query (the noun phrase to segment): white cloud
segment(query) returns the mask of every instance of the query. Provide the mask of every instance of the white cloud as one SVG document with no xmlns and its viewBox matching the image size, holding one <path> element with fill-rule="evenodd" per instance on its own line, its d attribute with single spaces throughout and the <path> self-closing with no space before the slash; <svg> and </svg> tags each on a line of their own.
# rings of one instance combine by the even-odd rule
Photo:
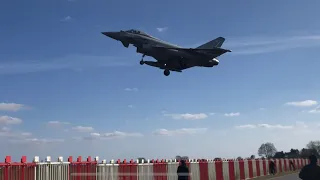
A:
<svg viewBox="0 0 320 180">
<path fill-rule="evenodd" d="M 209 113 L 209 115 L 215 115 L 217 113 Z"/>
<path fill-rule="evenodd" d="M 35 72 L 53 71 L 62 70 L 69 70 L 73 71 L 76 69 L 81 69 L 85 70 L 88 69 L 103 68 L 125 66 L 130 66 L 134 64 L 134 62 L 128 61 L 126 57 L 101 56 L 97 56 L 81 55 L 76 54 L 74 55 L 69 55 L 62 57 L 55 58 L 39 59 L 27 59 L 11 61 L 0 62 L 1 69 L 0 74 L 17 74 Z"/>
<path fill-rule="evenodd" d="M 94 130 L 94 128 L 93 127 L 85 126 L 75 126 L 77 127 L 72 127 L 73 130 L 80 132 L 90 132 Z"/>
<path fill-rule="evenodd" d="M 30 132 L 28 132 L 14 131 L 9 128 L 5 127 L 2 127 L 0 131 L 0 141 L 1 143 L 5 143 L 7 142 L 13 144 L 44 144 L 56 142 L 62 142 L 61 140 L 53 139 L 39 139 L 32 136 L 34 135 Z M 24 146 L 23 149 L 25 148 Z"/>
<path fill-rule="evenodd" d="M 0 103 L 0 111 L 17 111 L 21 110 L 24 106 L 23 104 L 9 103 Z"/>
<path fill-rule="evenodd" d="M 193 114 L 189 113 L 184 113 L 186 114 L 164 114 L 165 116 L 169 116 L 173 118 L 173 119 L 177 119 L 192 120 L 199 120 L 204 119 L 208 117 L 208 115 L 204 113 Z"/>
<path fill-rule="evenodd" d="M 61 20 L 61 21 L 66 22 L 71 21 L 73 18 L 71 16 L 67 16 L 62 19 Z"/>
<path fill-rule="evenodd" d="M 47 124 L 50 126 L 56 126 L 67 125 L 71 124 L 69 122 L 55 121 L 49 121 Z"/>
<path fill-rule="evenodd" d="M 292 126 L 287 126 L 278 124 L 276 125 L 263 124 L 259 124 L 256 126 L 269 129 L 291 129 L 294 127 Z"/>
<path fill-rule="evenodd" d="M 61 143 L 65 141 L 64 139 L 52 139 L 40 138 L 42 139 L 34 138 L 28 138 L 24 139 L 17 139 L 9 140 L 10 143 L 17 144 L 22 144 L 35 145 L 50 144 L 54 144 Z"/>
<path fill-rule="evenodd" d="M 313 106 L 318 104 L 318 102 L 313 100 L 304 100 L 306 101 L 302 101 L 288 102 L 284 104 L 286 105 L 300 107 L 308 107 Z"/>
<path fill-rule="evenodd" d="M 240 116 L 240 113 L 239 112 L 233 113 L 234 112 L 230 113 L 226 113 L 224 114 L 227 118 L 228 117 Z"/>
<path fill-rule="evenodd" d="M 296 122 L 296 127 L 299 128 L 308 128 L 308 126 L 305 122 L 299 121 Z"/>
<path fill-rule="evenodd" d="M 277 36 L 269 37 L 251 37 L 235 38 L 231 39 L 227 42 L 225 46 L 229 48 L 227 49 L 232 49 L 233 51 L 232 55 L 237 55 L 241 54 L 246 55 L 255 54 L 268 53 L 278 51 L 282 51 L 296 48 L 311 47 L 320 46 L 320 35 L 299 35 L 301 36 L 281 37 L 275 37 Z"/>
<path fill-rule="evenodd" d="M 250 124 L 235 126 L 236 129 L 253 129 L 257 128 L 274 129 L 292 129 L 294 128 L 299 129 L 303 129 L 308 128 L 308 126 L 305 122 L 299 121 L 298 121 L 293 125 L 283 125 L 279 124 L 273 125 L 265 123 L 259 124 Z"/>
<path fill-rule="evenodd" d="M 163 27 L 161 28 L 157 28 L 157 31 L 160 32 L 164 32 L 168 30 L 168 28 L 167 27 Z"/>
<path fill-rule="evenodd" d="M 308 111 L 310 113 L 320 113 L 320 106 L 317 106 L 317 107 L 313 109 Z"/>
<path fill-rule="evenodd" d="M 59 156 L 64 156 L 64 160 L 71 154 L 99 156 L 99 159 L 134 159 L 138 157 L 145 157 L 146 159 L 159 158 L 168 159 L 172 158 L 176 155 L 186 155 L 192 158 L 213 158 L 217 157 L 234 158 L 238 156 L 245 156 L 256 153 L 258 148 L 262 143 L 261 138 L 265 142 L 273 142 L 279 151 L 288 151 L 292 148 L 296 148 L 300 149 L 306 146 L 310 137 L 320 137 L 320 132 L 317 126 L 318 122 L 314 124 L 307 124 L 300 122 L 290 125 L 275 125 L 266 122 L 267 125 L 249 124 L 241 126 L 246 130 L 241 131 L 233 129 L 211 126 L 210 131 L 205 128 L 191 128 L 173 129 L 167 128 L 163 129 L 159 129 L 153 132 L 148 129 L 144 128 L 145 134 L 119 131 L 104 133 L 92 131 L 78 137 L 73 138 L 74 134 L 65 133 L 61 134 L 57 133 L 53 136 L 43 137 L 43 135 L 51 135 L 45 132 L 34 137 L 30 136 L 22 137 L 20 132 L 15 132 L 15 136 L 8 133 L 0 138 L 2 145 L 3 152 L 10 152 L 13 158 L 20 158 L 21 154 L 29 156 L 39 156 L 43 158 L 49 155 L 55 160 Z M 244 147 L 242 142 L 249 142 Z M 289 126 L 294 126 L 290 129 L 285 128 Z M 247 131 L 244 127 L 251 128 Z M 223 143 L 223 147 L 218 145 Z M 42 131 L 36 131 L 38 134 Z M 214 143 L 207 143 L 214 141 Z"/>
<path fill-rule="evenodd" d="M 2 127 L 0 131 L 0 137 L 4 137 L 8 139 L 24 139 L 24 138 L 32 136 L 32 133 L 28 132 L 17 132 L 13 131 L 9 128 L 5 127 Z"/>
<path fill-rule="evenodd" d="M 183 128 L 181 129 L 171 130 L 163 129 L 159 129 L 153 132 L 154 135 L 161 136 L 170 136 L 179 135 L 192 134 L 203 133 L 207 131 L 207 128 Z"/>
<path fill-rule="evenodd" d="M 22 132 L 21 135 L 24 136 L 32 136 L 32 133 L 28 132 Z"/>
<path fill-rule="evenodd" d="M 248 124 L 244 125 L 241 125 L 235 127 L 238 129 L 252 129 L 258 127 L 256 125 Z"/>
<path fill-rule="evenodd" d="M 125 91 L 138 91 L 138 88 L 125 88 Z"/>
<path fill-rule="evenodd" d="M 0 116 L 0 124 L 4 124 L 8 125 L 11 124 L 21 124 L 22 122 L 22 120 L 18 118 L 7 116 Z"/>
<path fill-rule="evenodd" d="M 44 139 L 32 138 L 30 139 L 26 139 L 26 141 L 31 142 L 36 144 L 40 144 L 55 143 L 64 142 L 64 140 L 62 139 Z"/>
<path fill-rule="evenodd" d="M 1 130 L 3 132 L 7 132 L 11 130 L 10 128 L 6 127 L 2 127 Z"/>
<path fill-rule="evenodd" d="M 115 131 L 111 133 L 91 133 L 90 136 L 85 137 L 82 139 L 87 140 L 95 140 L 112 139 L 116 138 L 133 137 L 139 137 L 144 136 L 140 133 L 128 133 L 119 131 Z"/>
</svg>

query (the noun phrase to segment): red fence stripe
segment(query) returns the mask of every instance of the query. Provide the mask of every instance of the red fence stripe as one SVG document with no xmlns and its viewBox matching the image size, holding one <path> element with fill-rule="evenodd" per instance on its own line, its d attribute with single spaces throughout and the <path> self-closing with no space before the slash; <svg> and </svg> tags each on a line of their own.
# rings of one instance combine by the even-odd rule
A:
<svg viewBox="0 0 320 180">
<path fill-rule="evenodd" d="M 283 172 L 282 167 L 282 163 L 281 159 L 277 160 L 279 161 L 279 172 Z"/>
<path fill-rule="evenodd" d="M 220 180 L 224 180 L 223 173 L 223 166 L 222 161 L 215 161 L 215 165 L 216 175 L 216 179 Z"/>
<path fill-rule="evenodd" d="M 78 162 L 71 162 L 69 166 L 69 178 L 67 179 L 74 180 L 96 180 L 96 173 L 97 163 L 95 162 L 88 162 L 82 161 L 84 162 L 79 161 L 82 159 L 78 159 Z M 88 173 L 88 175 L 83 176 L 83 173 Z M 80 173 L 78 174 L 73 174 L 75 173 Z M 83 178 L 84 177 L 86 178 Z"/>
<path fill-rule="evenodd" d="M 229 172 L 229 180 L 236 180 L 235 173 L 235 166 L 234 161 L 230 161 L 228 162 Z"/>
<path fill-rule="evenodd" d="M 252 160 L 248 160 L 249 176 L 249 178 L 253 178 L 253 167 Z"/>
<path fill-rule="evenodd" d="M 188 166 L 189 172 L 190 173 L 192 171 L 191 166 L 189 161 L 187 161 L 186 164 L 187 168 Z M 192 180 L 192 176 L 191 175 L 187 176 L 190 177 L 187 179 Z"/>
<path fill-rule="evenodd" d="M 12 162 L 6 159 L 6 163 L 0 163 L 0 180 L 35 180 L 35 171 L 36 163 L 22 163 L 26 161 L 25 160 L 20 163 Z M 69 175 L 69 180 L 96 180 L 97 162 L 93 162 L 89 161 L 82 162 L 81 159 L 77 159 L 78 162 L 71 162 L 68 169 Z M 245 179 L 245 169 L 244 160 L 237 161 L 230 161 L 226 162 L 220 161 L 215 161 L 215 176 L 217 180 L 223 180 L 224 173 L 229 174 L 229 180 L 235 180 L 236 178 L 235 169 L 235 163 L 239 163 L 239 169 L 236 170 L 240 172 L 240 179 Z M 132 161 L 130 164 L 122 163 L 124 164 L 119 164 L 118 170 L 119 174 L 117 179 L 122 180 L 138 180 L 137 174 L 138 172 L 138 165 Z M 262 176 L 267 174 L 267 167 L 271 160 L 257 160 L 256 160 L 254 164 L 253 160 L 247 160 L 248 164 L 249 172 L 249 178 L 253 178 L 253 168 L 255 165 L 256 173 L 256 177 Z M 153 171 L 156 175 L 155 174 L 153 180 L 167 180 L 169 179 L 167 175 L 168 167 L 167 163 L 163 161 L 159 162 L 158 161 L 153 164 Z M 204 161 L 198 162 L 199 168 L 199 180 L 209 180 L 209 175 L 208 162 Z M 283 172 L 290 171 L 291 167 L 288 159 L 274 159 L 275 162 L 279 161 L 280 162 L 275 164 L 280 167 L 276 167 L 279 172 Z M 309 164 L 309 160 L 305 159 L 289 159 L 294 162 L 296 169 L 301 169 L 304 165 Z M 187 162 L 190 172 L 197 171 L 198 168 L 192 170 L 190 162 Z M 224 172 L 224 165 L 228 165 L 228 172 Z M 73 173 L 82 173 L 77 175 L 76 174 L 70 175 Z M 83 173 L 87 173 L 91 175 L 83 175 Z M 261 168 L 263 168 L 263 173 L 261 173 Z M 52 172 L 58 176 L 57 172 Z M 189 176 L 189 180 L 191 180 L 191 176 Z M 262 165 L 259 163 L 262 161 Z"/>
<path fill-rule="evenodd" d="M 36 164 L 34 163 L 0 163 L 0 179 L 3 180 L 33 180 L 35 179 L 34 174 Z"/>
<path fill-rule="evenodd" d="M 8 180 L 8 175 L 9 173 L 8 170 L 9 172 L 8 168 L 10 167 L 6 166 L 5 165 L 5 169 L 4 172 L 5 170 L 4 175 L 4 179 L 7 180 Z"/>
<path fill-rule="evenodd" d="M 167 180 L 167 164 L 165 163 L 155 163 L 153 166 L 153 173 L 155 173 L 156 174 L 153 179 L 156 180 Z M 161 172 L 161 175 L 156 175 L 159 174 L 160 174 Z"/>
<path fill-rule="evenodd" d="M 270 167 L 270 164 L 272 160 L 269 159 L 267 162 L 268 162 L 267 166 L 268 164 L 268 168 L 271 168 Z M 276 162 L 274 162 L 275 164 L 275 171 L 277 167 L 276 165 Z M 270 169 L 267 170 L 269 170 L 268 174 L 269 172 L 270 174 Z"/>
<path fill-rule="evenodd" d="M 264 175 L 267 175 L 267 161 L 265 160 L 263 160 L 263 171 Z"/>
<path fill-rule="evenodd" d="M 284 159 L 284 171 L 287 172 L 288 170 L 287 166 L 288 162 L 287 159 Z"/>
<path fill-rule="evenodd" d="M 255 163 L 256 161 L 256 176 L 259 177 L 260 175 L 260 170 L 261 172 L 260 167 L 260 160 L 256 160 Z"/>
<path fill-rule="evenodd" d="M 208 162 L 199 162 L 200 179 L 201 180 L 209 180 L 209 173 L 208 166 Z"/>
<path fill-rule="evenodd" d="M 137 164 L 120 164 L 119 167 L 118 172 L 120 173 L 119 178 L 119 180 L 137 180 L 138 167 Z M 128 174 L 130 175 L 127 175 Z"/>
<path fill-rule="evenodd" d="M 239 162 L 240 175 L 240 179 L 245 179 L 246 178 L 245 175 L 245 171 L 244 162 L 245 161 L 241 160 Z"/>
</svg>

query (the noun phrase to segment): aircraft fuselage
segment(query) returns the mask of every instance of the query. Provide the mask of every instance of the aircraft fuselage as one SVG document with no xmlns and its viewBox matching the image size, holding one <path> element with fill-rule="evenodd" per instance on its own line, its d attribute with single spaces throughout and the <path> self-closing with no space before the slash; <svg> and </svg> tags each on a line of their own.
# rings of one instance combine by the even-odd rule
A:
<svg viewBox="0 0 320 180">
<path fill-rule="evenodd" d="M 156 62 L 140 60 L 140 64 L 148 64 L 146 65 L 157 67 L 161 69 L 165 69 L 165 76 L 169 75 L 169 70 L 180 72 L 184 69 L 197 66 L 204 67 L 211 67 L 219 65 L 219 61 L 214 57 L 218 56 L 214 54 L 210 54 L 210 52 L 201 49 L 197 49 L 197 51 L 187 51 L 190 50 L 164 41 L 149 35 L 143 32 L 135 30 L 127 30 L 129 31 L 111 32 L 103 32 L 101 33 L 113 39 L 120 41 L 123 45 L 123 46 L 128 48 L 130 44 L 136 47 L 136 52 L 143 54 L 143 57 L 148 56 L 152 57 L 158 61 Z M 218 40 L 223 43 L 224 38 Z"/>
<path fill-rule="evenodd" d="M 219 62 L 215 59 L 209 56 L 204 56 L 206 55 L 201 56 L 192 54 L 187 52 L 173 49 L 169 49 L 162 51 L 151 47 L 156 47 L 177 48 L 181 48 L 180 46 L 169 43 L 159 39 L 141 34 L 136 34 L 130 33 L 123 31 L 118 34 L 117 40 L 121 41 L 124 46 L 128 48 L 128 44 L 131 44 L 137 48 L 137 52 L 154 58 L 162 63 L 171 63 L 167 61 L 183 59 L 184 61 L 188 61 L 189 64 L 195 66 L 212 67 L 218 65 Z"/>
</svg>

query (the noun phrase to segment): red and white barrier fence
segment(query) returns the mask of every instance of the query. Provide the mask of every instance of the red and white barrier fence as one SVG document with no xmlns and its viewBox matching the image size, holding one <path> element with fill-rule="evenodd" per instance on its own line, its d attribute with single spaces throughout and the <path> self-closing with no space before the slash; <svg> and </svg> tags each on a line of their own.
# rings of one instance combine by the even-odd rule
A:
<svg viewBox="0 0 320 180">
<path fill-rule="evenodd" d="M 90 156 L 83 162 L 80 155 L 74 162 L 72 156 L 69 157 L 67 162 L 64 162 L 62 157 L 59 157 L 57 162 L 52 162 L 51 157 L 47 157 L 45 162 L 39 162 L 39 157 L 35 157 L 33 162 L 28 163 L 25 156 L 21 157 L 21 162 L 11 162 L 11 157 L 7 156 L 4 163 L 0 163 L 0 180 L 177 180 L 177 168 L 180 163 L 175 160 L 149 160 L 146 162 L 139 163 L 132 160 L 129 162 L 125 161 L 115 161 L 113 160 L 108 163 L 104 160 L 99 164 L 97 156 L 93 161 Z M 189 168 L 189 180 L 240 180 L 251 179 L 257 177 L 269 175 L 269 166 L 270 160 L 254 159 L 256 160 L 227 160 L 223 161 L 205 160 L 188 160 L 186 163 Z M 276 165 L 277 173 L 292 171 L 292 167 L 290 165 L 290 161 L 294 162 L 295 170 L 300 169 L 305 165 L 309 163 L 309 159 L 273 159 Z M 320 160 L 317 161 L 320 165 Z"/>
</svg>

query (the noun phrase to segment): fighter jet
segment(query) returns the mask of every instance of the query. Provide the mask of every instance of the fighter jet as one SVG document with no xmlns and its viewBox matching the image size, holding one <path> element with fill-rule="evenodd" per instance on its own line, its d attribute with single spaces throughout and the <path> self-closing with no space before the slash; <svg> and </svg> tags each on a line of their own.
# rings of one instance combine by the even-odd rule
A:
<svg viewBox="0 0 320 180">
<path fill-rule="evenodd" d="M 181 72 L 186 69 L 193 67 L 210 67 L 217 66 L 219 63 L 218 57 L 227 52 L 231 52 L 231 50 L 220 48 L 226 39 L 222 37 L 219 37 L 204 44 L 196 48 L 184 48 L 164 41 L 150 35 L 142 31 L 134 29 L 129 30 L 116 32 L 101 32 L 105 35 L 122 43 L 124 47 L 128 48 L 130 44 L 136 47 L 136 52 L 142 54 L 142 58 L 140 62 L 141 65 L 145 64 L 151 66 L 159 68 L 164 70 L 164 76 L 170 76 L 170 71 Z M 144 61 L 144 56 L 150 56 L 158 61 Z"/>
</svg>

